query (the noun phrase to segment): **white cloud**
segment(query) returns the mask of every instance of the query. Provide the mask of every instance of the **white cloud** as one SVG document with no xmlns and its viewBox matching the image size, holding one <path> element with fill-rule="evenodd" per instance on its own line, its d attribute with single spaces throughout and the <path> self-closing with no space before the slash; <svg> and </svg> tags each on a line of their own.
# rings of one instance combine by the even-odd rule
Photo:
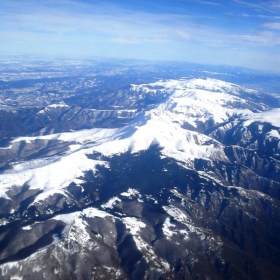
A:
<svg viewBox="0 0 280 280">
<path fill-rule="evenodd" d="M 147 38 L 127 38 L 122 37 L 118 38 L 113 38 L 112 41 L 117 43 L 124 44 L 157 44 L 168 43 L 172 41 L 167 39 Z"/>
<path fill-rule="evenodd" d="M 178 34 L 180 38 L 188 40 L 189 38 L 190 40 L 190 35 L 187 33 L 183 31 L 179 30 L 178 29 L 177 34 Z"/>
<path fill-rule="evenodd" d="M 141 11 L 103 1 L 80 1 L 62 0 L 58 1 L 32 0 L 20 1 L 10 0 L 0 2 L 0 49 L 8 54 L 10 50 L 18 52 L 25 50 L 33 52 L 47 51 L 59 54 L 77 53 L 110 56 L 128 56 L 138 58 L 145 58 L 144 56 L 160 59 L 192 60 L 197 59 L 201 62 L 211 59 L 220 63 L 232 62 L 239 49 L 246 57 L 246 51 L 253 47 L 257 52 L 257 47 L 268 54 L 273 46 L 275 54 L 280 44 L 276 31 L 280 29 L 277 17 L 271 12 L 272 6 L 261 2 L 263 6 L 243 1 L 235 0 L 236 3 L 247 6 L 247 9 L 241 12 L 241 20 L 245 22 L 250 21 L 250 30 L 246 28 L 246 24 L 240 28 L 230 24 L 230 20 L 237 17 L 232 15 L 227 17 L 224 21 L 217 15 L 202 13 L 198 10 L 190 12 L 187 8 L 161 9 L 160 12 L 151 10 Z M 256 20 L 257 24 L 250 20 L 255 20 L 259 13 L 254 13 L 256 8 L 261 9 L 264 16 Z M 199 3 L 207 5 L 217 4 L 218 2 L 207 0 L 198 0 Z M 275 12 L 280 1 L 275 1 Z M 261 28 L 268 32 L 255 32 Z M 214 5 L 210 9 L 216 9 Z"/>
<path fill-rule="evenodd" d="M 276 34 L 272 32 L 260 32 L 259 34 L 253 35 L 247 34 L 249 35 L 235 35 L 229 36 L 234 40 L 243 41 L 248 42 L 255 45 L 269 46 L 273 46 L 280 45 L 280 37 Z"/>
<path fill-rule="evenodd" d="M 233 0 L 234 2 L 242 4 L 252 8 L 268 12 L 273 14 L 277 14 L 277 11 L 275 11 L 268 1 L 261 3 L 263 4 L 258 4 L 250 2 L 238 0 Z"/>
<path fill-rule="evenodd" d="M 217 6 L 217 5 L 221 5 L 221 3 L 219 3 L 211 1 L 197 0 L 195 1 L 202 4 Z"/>
<path fill-rule="evenodd" d="M 271 3 L 272 8 L 280 9 L 280 1 L 279 0 L 277 1 L 272 1 L 272 5 Z"/>
<path fill-rule="evenodd" d="M 280 30 L 280 22 L 274 22 L 270 23 L 267 23 L 261 26 L 263 27 L 271 29 Z"/>
</svg>

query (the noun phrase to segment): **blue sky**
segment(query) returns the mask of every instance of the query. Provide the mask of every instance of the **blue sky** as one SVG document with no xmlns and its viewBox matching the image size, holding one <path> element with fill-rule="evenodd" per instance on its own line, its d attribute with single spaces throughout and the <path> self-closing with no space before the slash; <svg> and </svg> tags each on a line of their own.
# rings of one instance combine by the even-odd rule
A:
<svg viewBox="0 0 280 280">
<path fill-rule="evenodd" d="M 78 1 L 72 0 L 0 0 L 0 54 L 6 56 L 11 55 L 30 54 L 48 56 L 89 57 L 106 57 L 129 58 L 156 60 L 173 60 L 209 64 L 232 65 L 280 72 L 280 0 L 267 1 L 227 0 L 223 1 L 209 0 L 155 0 L 151 1 L 141 0 L 82 0 Z"/>
</svg>

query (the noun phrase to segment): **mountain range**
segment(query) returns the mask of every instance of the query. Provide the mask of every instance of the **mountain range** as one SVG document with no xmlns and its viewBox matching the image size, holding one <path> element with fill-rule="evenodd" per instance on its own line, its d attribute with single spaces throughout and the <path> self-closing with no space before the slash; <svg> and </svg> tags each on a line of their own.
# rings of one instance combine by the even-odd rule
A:
<svg viewBox="0 0 280 280">
<path fill-rule="evenodd" d="M 157 78 L 146 83 L 135 81 L 102 97 L 96 104 L 107 103 L 106 108 L 71 103 L 68 96 L 60 102 L 24 108 L 25 115 L 20 117 L 21 126 L 16 121 L 21 109 L 3 109 L 0 113 L 10 120 L 10 129 L 0 125 L 0 132 L 5 139 L 0 148 L 1 169 L 0 178 L 0 279 L 280 279 L 280 106 L 279 98 L 267 92 L 211 77 L 194 77 L 190 76 L 178 78 Z M 98 84 L 98 74 L 94 83 Z"/>
</svg>

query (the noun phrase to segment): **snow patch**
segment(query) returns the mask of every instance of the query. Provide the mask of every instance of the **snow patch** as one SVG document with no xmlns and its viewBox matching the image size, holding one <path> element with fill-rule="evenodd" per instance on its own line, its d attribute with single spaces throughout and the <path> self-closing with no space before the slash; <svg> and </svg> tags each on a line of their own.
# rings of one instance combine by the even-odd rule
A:
<svg viewBox="0 0 280 280">
<path fill-rule="evenodd" d="M 106 212 L 98 209 L 96 208 L 91 208 L 93 207 L 85 209 L 81 213 L 87 217 L 91 218 L 96 217 L 105 218 L 107 216 L 113 217 L 113 216 Z"/>
<path fill-rule="evenodd" d="M 139 191 L 138 191 L 134 189 L 130 188 L 126 191 L 128 192 L 124 192 L 119 195 L 129 198 L 132 198 L 138 195 L 140 195 Z"/>
<path fill-rule="evenodd" d="M 110 208 L 108 209 L 113 209 L 115 204 L 119 202 L 121 202 L 121 198 L 120 200 L 118 197 L 114 197 L 112 198 L 106 203 L 101 205 L 101 208 L 105 209 Z"/>
<path fill-rule="evenodd" d="M 176 228 L 175 227 L 175 225 L 170 222 L 170 218 L 168 218 L 170 217 L 166 218 L 164 223 L 163 224 L 162 230 L 164 234 L 167 238 L 168 239 L 170 239 L 174 233 L 173 234 L 172 229 Z"/>
<path fill-rule="evenodd" d="M 134 235 L 135 235 L 141 231 L 141 228 L 145 228 L 147 226 L 144 223 L 133 217 L 124 217 L 126 218 L 122 218 L 122 220 L 125 224 L 128 229 L 129 229 L 131 234 Z"/>
<path fill-rule="evenodd" d="M 171 206 L 163 206 L 163 209 L 172 217 L 176 220 L 184 224 L 190 225 L 188 224 L 191 222 L 187 215 L 181 210 L 175 207 L 170 205 Z"/>
<path fill-rule="evenodd" d="M 280 134 L 279 131 L 275 130 L 272 130 L 267 134 L 269 137 L 280 138 Z M 279 124 L 280 126 L 280 123 Z"/>
<path fill-rule="evenodd" d="M 29 224 L 28 226 L 23 227 L 20 229 L 27 231 L 32 230 L 32 228 Z"/>
<path fill-rule="evenodd" d="M 243 125 L 248 126 L 254 122 L 267 122 L 273 125 L 273 126 L 280 127 L 280 108 L 276 108 L 268 111 L 257 113 L 250 114 L 247 118 L 249 119 L 243 123 L 245 124 Z"/>
</svg>

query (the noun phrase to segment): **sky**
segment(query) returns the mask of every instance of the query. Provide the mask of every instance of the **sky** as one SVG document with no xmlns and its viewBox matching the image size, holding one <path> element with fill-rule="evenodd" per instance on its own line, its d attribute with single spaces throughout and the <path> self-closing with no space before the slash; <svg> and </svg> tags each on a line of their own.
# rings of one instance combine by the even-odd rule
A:
<svg viewBox="0 0 280 280">
<path fill-rule="evenodd" d="M 6 57 L 13 55 L 23 55 L 56 56 L 75 58 L 99 57 L 169 61 L 182 61 L 206 64 L 239 66 L 280 73 L 280 0 L 253 1 L 245 0 L 149 0 L 32 0 L 0 0 L 0 55 Z"/>
</svg>

